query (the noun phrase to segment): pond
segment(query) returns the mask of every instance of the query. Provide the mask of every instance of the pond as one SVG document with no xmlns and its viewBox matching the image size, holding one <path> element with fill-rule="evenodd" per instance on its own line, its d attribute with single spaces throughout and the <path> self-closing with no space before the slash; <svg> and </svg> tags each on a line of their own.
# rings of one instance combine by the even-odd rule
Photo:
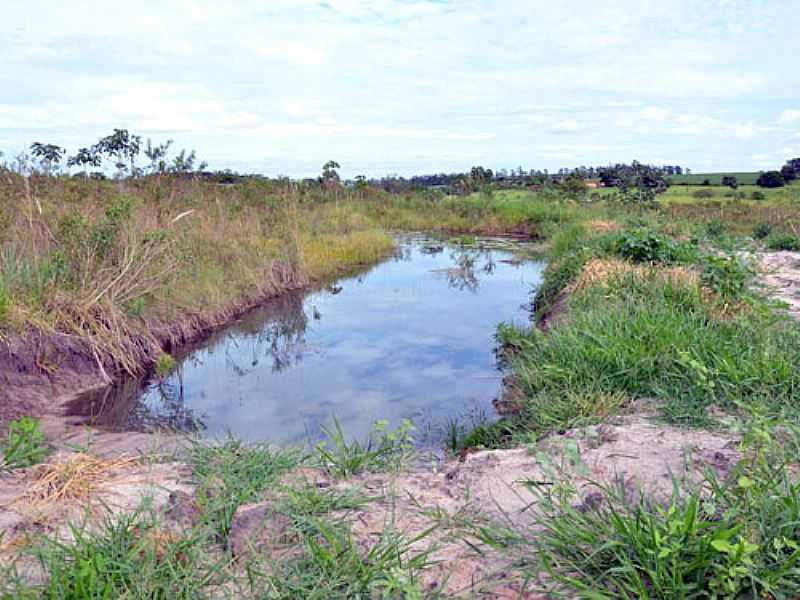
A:
<svg viewBox="0 0 800 600">
<path fill-rule="evenodd" d="M 377 420 L 387 420 L 394 427 L 407 417 L 431 435 L 451 420 L 494 414 L 492 402 L 501 390 L 502 376 L 494 352 L 496 327 L 501 322 L 527 322 L 531 292 L 540 282 L 543 263 L 532 259 L 524 244 L 503 240 L 479 239 L 468 245 L 422 237 L 399 237 L 394 255 L 370 269 L 315 291 L 283 295 L 246 315 L 181 356 L 177 370 L 163 381 L 131 380 L 81 397 L 70 407 L 70 414 L 88 416 L 95 425 L 125 430 L 173 429 L 202 432 L 212 437 L 229 433 L 244 440 L 294 443 L 319 436 L 321 426 L 329 426 L 334 416 L 350 436 L 365 436 Z"/>
</svg>

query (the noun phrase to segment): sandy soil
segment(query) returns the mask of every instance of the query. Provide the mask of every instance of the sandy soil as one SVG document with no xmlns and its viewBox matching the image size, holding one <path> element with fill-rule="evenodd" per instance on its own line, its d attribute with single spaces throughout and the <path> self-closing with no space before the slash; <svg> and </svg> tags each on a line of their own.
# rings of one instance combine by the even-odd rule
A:
<svg viewBox="0 0 800 600">
<path fill-rule="evenodd" d="M 769 292 L 775 297 L 788 305 L 787 312 L 795 318 L 800 318 L 800 253 L 796 252 L 781 251 L 781 252 L 764 253 L 761 257 L 762 271 L 763 269 L 762 279 Z"/>
<path fill-rule="evenodd" d="M 699 465 L 709 465 L 723 475 L 738 457 L 735 439 L 721 434 L 665 427 L 643 415 L 623 417 L 603 425 L 573 430 L 521 449 L 474 452 L 435 467 L 396 474 L 369 474 L 338 482 L 329 480 L 324 473 L 304 468 L 302 475 L 319 486 L 356 487 L 380 499 L 343 518 L 350 519 L 359 543 L 368 546 L 378 538 L 387 526 L 412 537 L 435 525 L 433 534 L 414 545 L 417 550 L 433 549 L 432 559 L 440 562 L 424 575 L 429 586 L 445 584 L 447 592 L 455 597 L 476 594 L 489 598 L 540 598 L 529 592 L 521 596 L 520 582 L 510 574 L 504 556 L 485 547 L 480 555 L 458 534 L 465 523 L 501 522 L 522 527 L 532 527 L 531 507 L 538 499 L 525 482 L 553 482 L 556 477 L 568 477 L 580 491 L 585 502 L 591 502 L 595 482 L 612 482 L 621 477 L 632 494 L 642 490 L 659 497 L 670 493 L 673 477 L 692 477 Z M 7 561 L 27 535 L 36 532 L 66 532 L 66 523 L 84 520 L 89 506 L 94 520 L 111 511 L 133 511 L 145 499 L 165 512 L 180 497 L 191 500 L 193 491 L 187 483 L 189 474 L 184 464 L 154 461 L 154 449 L 165 440 L 121 434 L 100 434 L 90 442 L 90 453 L 103 456 L 111 467 L 94 481 L 85 495 L 49 499 L 35 494 L 37 483 L 55 466 L 75 460 L 76 453 L 61 449 L 48 460 L 49 465 L 0 476 L 0 530 L 6 532 L 0 553 Z M 239 521 L 245 529 L 259 524 L 243 513 Z M 149 450 L 141 459 L 125 463 L 141 449 Z M 84 443 L 70 435 L 60 443 Z M 253 505 L 239 509 L 252 513 Z"/>
</svg>

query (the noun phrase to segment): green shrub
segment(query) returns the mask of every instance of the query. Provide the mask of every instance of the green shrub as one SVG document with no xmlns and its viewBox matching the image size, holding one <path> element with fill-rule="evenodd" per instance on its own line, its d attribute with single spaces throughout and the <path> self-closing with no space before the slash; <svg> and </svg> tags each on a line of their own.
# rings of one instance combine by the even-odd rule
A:
<svg viewBox="0 0 800 600">
<path fill-rule="evenodd" d="M 755 201 L 763 201 L 766 199 L 766 195 L 762 192 L 757 190 L 751 193 L 751 199 Z"/>
<path fill-rule="evenodd" d="M 800 251 L 800 236 L 789 233 L 773 233 L 766 238 L 765 242 L 768 249 L 778 251 Z"/>
<path fill-rule="evenodd" d="M 737 299 L 743 296 L 747 291 L 749 282 L 754 272 L 742 260 L 735 256 L 721 257 L 712 255 L 704 257 L 703 262 L 702 283 L 726 300 Z"/>
<path fill-rule="evenodd" d="M 696 198 L 701 199 L 705 199 L 714 197 L 714 191 L 711 189 L 702 189 L 694 192 L 693 195 Z"/>
<path fill-rule="evenodd" d="M 157 358 L 155 365 L 155 371 L 156 375 L 160 380 L 165 378 L 177 367 L 177 363 L 174 357 L 167 353 L 163 353 Z"/>
<path fill-rule="evenodd" d="M 761 222 L 756 225 L 753 230 L 753 238 L 757 240 L 761 240 L 767 238 L 772 232 L 772 225 L 767 222 Z"/>
<path fill-rule="evenodd" d="M 0 466 L 7 469 L 27 468 L 41 462 L 51 451 L 40 428 L 40 423 L 38 419 L 26 416 L 9 423 L 6 437 L 0 446 L 3 456 Z"/>
<path fill-rule="evenodd" d="M 616 239 L 614 250 L 619 256 L 637 263 L 678 263 L 691 262 L 696 259 L 696 250 L 691 244 L 679 243 L 674 241 L 668 237 L 657 233 L 647 228 L 643 227 L 622 232 Z"/>
</svg>

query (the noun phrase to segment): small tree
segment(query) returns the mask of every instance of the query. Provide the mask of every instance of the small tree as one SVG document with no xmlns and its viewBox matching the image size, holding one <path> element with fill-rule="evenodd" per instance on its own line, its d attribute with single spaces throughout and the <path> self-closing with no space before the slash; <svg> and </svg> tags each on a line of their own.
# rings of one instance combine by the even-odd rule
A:
<svg viewBox="0 0 800 600">
<path fill-rule="evenodd" d="M 721 183 L 724 186 L 730 187 L 732 190 L 736 190 L 738 187 L 738 181 L 736 177 L 732 175 L 726 175 L 722 177 Z"/>
<path fill-rule="evenodd" d="M 321 178 L 324 188 L 329 191 L 337 188 L 340 181 L 340 177 L 337 170 L 341 168 L 340 164 L 334 160 L 330 160 L 323 165 Z"/>
<path fill-rule="evenodd" d="M 784 176 L 778 171 L 773 170 L 762 173 L 757 180 L 756 185 L 766 188 L 776 188 L 783 187 L 785 184 Z"/>
<path fill-rule="evenodd" d="M 43 168 L 45 174 L 49 175 L 58 168 L 59 163 L 66 153 L 65 149 L 53 144 L 43 144 L 39 142 L 35 142 L 30 147 L 32 155 L 39 161 Z"/>
</svg>

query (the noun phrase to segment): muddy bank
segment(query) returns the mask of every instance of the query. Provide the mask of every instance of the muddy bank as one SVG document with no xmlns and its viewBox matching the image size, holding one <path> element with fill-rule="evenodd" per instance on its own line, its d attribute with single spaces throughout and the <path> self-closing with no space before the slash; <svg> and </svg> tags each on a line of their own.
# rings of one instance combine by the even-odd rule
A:
<svg viewBox="0 0 800 600">
<path fill-rule="evenodd" d="M 313 281 L 297 274 L 284 265 L 277 263 L 273 267 L 271 281 L 256 293 L 247 296 L 220 310 L 209 312 L 195 312 L 181 315 L 172 322 L 149 321 L 121 327 L 114 332 L 116 347 L 124 351 L 133 369 L 119 364 L 112 353 L 103 353 L 89 338 L 74 333 L 30 331 L 7 340 L 0 340 L 0 425 L 24 415 L 44 417 L 53 432 L 64 430 L 67 425 L 81 425 L 81 418 L 63 419 L 65 408 L 80 395 L 92 390 L 105 388 L 124 377 L 143 377 L 162 353 L 179 354 L 202 342 L 214 333 L 268 302 L 289 293 L 303 293 L 340 276 L 355 273 L 371 265 L 347 265 L 325 277 Z"/>
</svg>

